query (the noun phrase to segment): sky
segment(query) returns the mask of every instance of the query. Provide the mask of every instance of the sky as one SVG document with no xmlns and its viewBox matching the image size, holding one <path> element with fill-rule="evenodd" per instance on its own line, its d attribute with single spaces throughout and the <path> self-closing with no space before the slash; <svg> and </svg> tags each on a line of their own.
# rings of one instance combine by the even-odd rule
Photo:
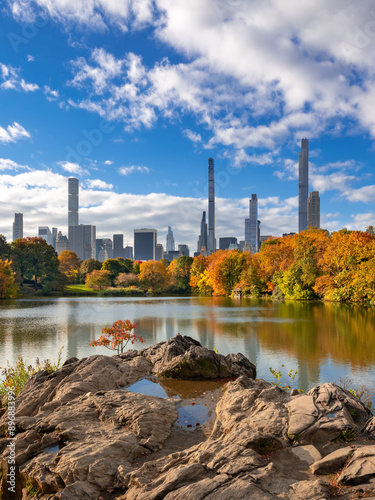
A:
<svg viewBox="0 0 375 500">
<path fill-rule="evenodd" d="M 375 0 L 304 0 L 73 0 L 4 0 L 0 8 L 0 230 L 11 242 L 14 213 L 24 213 L 24 236 L 37 236 L 38 226 L 47 225 L 67 233 L 67 180 L 70 175 L 80 179 L 80 223 L 96 225 L 98 238 L 124 233 L 124 243 L 133 246 L 133 229 L 145 227 L 158 229 L 158 242 L 164 245 L 168 224 L 173 228 L 176 244 L 188 244 L 192 253 L 196 249 L 202 211 L 207 210 L 208 157 L 215 159 L 216 199 L 216 237 L 244 237 L 244 221 L 252 192 L 257 194 L 262 236 L 298 231 L 298 154 L 302 137 L 309 138 L 310 152 L 309 191 L 319 190 L 321 201 L 321 226 L 333 232 L 342 228 L 364 230 L 375 223 L 373 166 L 375 151 Z"/>
</svg>

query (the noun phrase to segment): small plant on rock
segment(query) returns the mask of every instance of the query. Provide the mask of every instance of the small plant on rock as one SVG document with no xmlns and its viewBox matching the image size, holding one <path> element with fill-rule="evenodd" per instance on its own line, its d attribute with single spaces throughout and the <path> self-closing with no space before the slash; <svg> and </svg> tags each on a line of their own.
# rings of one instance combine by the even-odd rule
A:
<svg viewBox="0 0 375 500">
<path fill-rule="evenodd" d="M 270 367 L 269 369 L 275 380 L 275 382 L 271 382 L 273 386 L 274 385 L 281 388 L 283 390 L 287 392 L 291 391 L 292 389 L 292 382 L 295 378 L 298 373 L 298 369 L 294 370 L 292 369 L 288 371 L 287 375 L 288 379 L 288 383 L 284 383 L 284 384 L 285 385 L 281 386 L 282 373 L 280 369 L 280 371 L 278 371 L 274 368 Z M 284 363 L 281 367 L 281 368 L 285 368 L 285 367 Z M 303 391 L 298 391 L 301 392 Z"/>
<path fill-rule="evenodd" d="M 111 350 L 115 350 L 118 354 L 122 354 L 130 341 L 132 345 L 135 341 L 144 342 L 144 339 L 136 334 L 135 330 L 137 327 L 136 323 L 133 323 L 129 320 L 119 320 L 113 323 L 112 327 L 102 329 L 103 335 L 96 340 L 92 341 L 89 345 L 93 347 L 99 346 L 103 346 Z"/>
</svg>

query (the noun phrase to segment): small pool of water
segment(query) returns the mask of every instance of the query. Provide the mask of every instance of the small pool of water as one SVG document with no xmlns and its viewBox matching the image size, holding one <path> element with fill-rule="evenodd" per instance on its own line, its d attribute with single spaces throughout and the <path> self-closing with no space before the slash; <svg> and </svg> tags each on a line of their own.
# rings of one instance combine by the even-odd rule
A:
<svg viewBox="0 0 375 500">
<path fill-rule="evenodd" d="M 161 398 L 178 397 L 174 394 L 172 395 L 168 394 L 162 386 L 159 381 L 155 380 L 145 379 L 140 379 L 135 383 L 130 386 L 124 388 L 124 390 L 140 394 L 159 397 Z"/>
<path fill-rule="evenodd" d="M 204 424 L 209 418 L 208 409 L 204 404 L 192 404 L 192 405 L 181 407 L 178 411 L 179 416 L 177 420 L 175 424 L 181 426 L 190 430 L 194 430 Z"/>
<path fill-rule="evenodd" d="M 150 379 L 144 378 L 129 386 L 127 386 L 122 389 L 132 392 L 147 395 L 156 396 L 162 398 L 188 399 L 198 397 L 222 387 L 228 382 L 228 379 L 210 380 L 189 380 L 167 379 Z"/>
</svg>

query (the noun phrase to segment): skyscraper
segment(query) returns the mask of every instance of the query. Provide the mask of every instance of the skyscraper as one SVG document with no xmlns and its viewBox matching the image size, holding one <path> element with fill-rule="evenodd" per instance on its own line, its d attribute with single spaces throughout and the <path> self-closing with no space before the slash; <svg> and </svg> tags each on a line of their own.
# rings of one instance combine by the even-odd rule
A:
<svg viewBox="0 0 375 500">
<path fill-rule="evenodd" d="M 114 234 L 113 237 L 113 257 L 114 259 L 119 258 L 124 256 L 123 240 L 124 238 L 123 234 Z"/>
<path fill-rule="evenodd" d="M 249 240 L 252 247 L 252 251 L 256 254 L 259 250 L 258 226 L 258 208 L 257 195 L 252 193 L 249 203 Z"/>
<path fill-rule="evenodd" d="M 78 226 L 79 220 L 78 216 L 79 198 L 79 179 L 71 177 L 68 180 L 68 236 L 70 248 L 74 252 L 73 248 L 76 246 L 74 240 L 74 233 L 72 228 Z"/>
<path fill-rule="evenodd" d="M 309 193 L 307 211 L 308 226 L 314 227 L 320 229 L 320 199 L 318 191 L 313 191 Z"/>
<path fill-rule="evenodd" d="M 69 250 L 74 251 L 81 260 L 86 260 L 92 258 L 96 258 L 96 226 L 92 225 L 85 225 L 81 224 L 76 226 L 69 226 L 70 235 L 69 240 Z"/>
<path fill-rule="evenodd" d="M 15 215 L 13 225 L 13 241 L 17 240 L 15 239 L 23 238 L 23 214 L 21 213 L 15 213 Z"/>
<path fill-rule="evenodd" d="M 299 210 L 298 229 L 299 233 L 307 228 L 307 214 L 308 192 L 308 181 L 309 159 L 309 146 L 308 139 L 303 138 L 301 142 L 301 151 L 299 154 Z"/>
<path fill-rule="evenodd" d="M 208 242 L 207 249 L 209 254 L 216 251 L 215 225 L 215 195 L 214 172 L 214 159 L 209 157 L 208 163 L 209 167 L 208 171 L 209 175 L 209 189 L 208 196 L 209 194 L 208 205 Z"/>
<path fill-rule="evenodd" d="M 206 251 L 207 249 L 207 230 L 206 215 L 206 211 L 203 211 L 201 222 L 201 228 L 200 235 L 198 239 L 197 252 L 201 252 L 203 246 Z"/>
<path fill-rule="evenodd" d="M 167 252 L 174 251 L 175 249 L 175 242 L 173 232 L 170 225 L 169 227 L 168 225 L 168 230 L 166 238 L 166 250 Z"/>
<path fill-rule="evenodd" d="M 134 229 L 134 256 L 135 260 L 156 260 L 157 229 L 149 229 L 143 228 L 141 229 Z"/>
<path fill-rule="evenodd" d="M 48 226 L 39 226 L 38 229 L 38 237 L 40 237 L 44 239 L 48 244 L 53 246 L 53 235 Z"/>
</svg>

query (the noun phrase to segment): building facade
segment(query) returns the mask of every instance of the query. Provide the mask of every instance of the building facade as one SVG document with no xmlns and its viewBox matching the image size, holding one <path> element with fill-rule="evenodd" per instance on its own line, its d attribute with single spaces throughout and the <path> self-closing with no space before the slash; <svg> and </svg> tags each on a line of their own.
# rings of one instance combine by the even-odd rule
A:
<svg viewBox="0 0 375 500">
<path fill-rule="evenodd" d="M 298 229 L 298 233 L 306 229 L 308 224 L 307 217 L 308 193 L 309 164 L 309 142 L 307 138 L 303 138 L 301 142 L 301 151 L 299 154 L 299 210 Z"/>
<path fill-rule="evenodd" d="M 113 237 L 113 258 L 119 258 L 124 256 L 124 245 L 123 247 L 124 238 L 123 234 L 114 234 Z"/>
<path fill-rule="evenodd" d="M 57 235 L 56 242 L 56 247 L 55 249 L 59 256 L 62 251 L 69 250 L 69 242 L 67 236 L 63 235 L 60 230 Z"/>
<path fill-rule="evenodd" d="M 48 226 L 42 226 L 38 227 L 38 237 L 40 237 L 44 239 L 48 244 L 54 246 L 53 244 L 54 242 L 53 234 L 50 230 Z"/>
<path fill-rule="evenodd" d="M 313 191 L 309 193 L 308 202 L 308 210 L 307 214 L 308 220 L 308 226 L 320 229 L 320 197 L 318 191 Z"/>
<path fill-rule="evenodd" d="M 13 241 L 17 240 L 18 239 L 23 238 L 23 214 L 21 213 L 16 213 L 14 214 L 13 231 Z"/>
<path fill-rule="evenodd" d="M 198 255 L 203 249 L 203 251 L 207 251 L 207 228 L 206 215 L 206 211 L 203 211 L 201 222 L 201 227 L 200 234 L 198 238 L 197 251 Z"/>
<path fill-rule="evenodd" d="M 258 224 L 258 202 L 256 194 L 252 194 L 249 203 L 249 241 L 251 245 L 253 253 L 257 253 L 259 251 Z"/>
<path fill-rule="evenodd" d="M 209 189 L 208 196 L 208 235 L 207 250 L 209 254 L 215 252 L 216 250 L 215 225 L 215 194 L 214 171 L 214 159 L 209 157 L 208 164 Z"/>
<path fill-rule="evenodd" d="M 134 229 L 134 260 L 141 260 L 145 261 L 150 260 L 156 260 L 157 231 L 156 229 L 150 229 L 144 228 L 140 229 Z"/>
<path fill-rule="evenodd" d="M 231 245 L 235 245 L 236 249 L 238 246 L 237 238 L 235 237 L 221 237 L 223 238 L 219 238 L 219 249 L 222 250 L 228 250 Z"/>
<path fill-rule="evenodd" d="M 74 242 L 74 237 L 75 233 L 72 228 L 77 227 L 79 223 L 78 211 L 79 203 L 79 179 L 71 177 L 68 180 L 68 235 L 70 250 L 75 251 L 74 248 L 79 245 Z"/>
<path fill-rule="evenodd" d="M 168 230 L 166 238 L 166 250 L 167 252 L 174 251 L 175 249 L 175 242 L 173 232 L 170 225 L 169 227 L 168 225 Z"/>
<path fill-rule="evenodd" d="M 72 239 L 71 241 L 69 237 L 69 250 L 74 251 L 81 260 L 86 260 L 92 258 L 96 259 L 96 226 L 92 225 L 84 225 L 82 224 L 77 226 L 70 226 L 69 228 Z"/>
</svg>

